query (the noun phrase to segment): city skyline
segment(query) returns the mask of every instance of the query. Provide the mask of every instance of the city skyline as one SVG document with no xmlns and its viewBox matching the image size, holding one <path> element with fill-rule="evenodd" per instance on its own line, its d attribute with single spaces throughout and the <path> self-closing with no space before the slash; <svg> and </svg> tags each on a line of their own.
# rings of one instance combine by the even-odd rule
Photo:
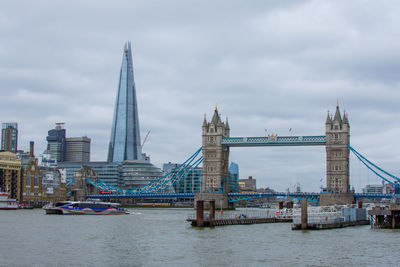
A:
<svg viewBox="0 0 400 267">
<path fill-rule="evenodd" d="M 27 1 L 23 4 L 30 10 L 29 16 L 14 3 L 0 3 L 2 43 L 0 47 L 1 73 L 0 122 L 18 122 L 18 149 L 29 150 L 29 141 L 35 141 L 36 156 L 46 149 L 46 134 L 56 122 L 64 121 L 68 136 L 89 136 L 92 140 L 91 160 L 106 160 L 120 64 L 121 47 L 127 39 L 132 41 L 135 64 L 135 77 L 142 137 L 149 130 L 152 131 L 142 151 L 151 156 L 151 162 L 160 168 L 164 162 L 182 162 L 201 146 L 201 127 L 205 112 L 210 120 L 216 103 L 223 119 L 228 116 L 232 136 L 264 136 L 273 132 L 279 135 L 323 135 L 327 109 L 334 113 L 337 100 L 349 116 L 351 144 L 372 161 L 396 175 L 400 175 L 397 137 L 400 133 L 398 100 L 400 96 L 398 70 L 399 20 L 397 16 L 400 6 L 395 2 L 363 4 L 360 0 L 349 3 L 306 1 L 288 1 L 282 4 L 271 1 L 254 1 L 251 6 L 238 1 L 204 2 L 195 6 L 180 1 L 143 3 L 127 2 L 125 10 L 115 9 L 110 2 L 76 3 L 65 5 L 44 1 L 34 4 Z M 260 187 L 269 187 L 281 191 L 300 182 L 305 191 L 318 191 L 321 179 L 325 180 L 325 147 L 313 148 L 236 148 L 231 150 L 230 160 L 239 164 L 241 179 L 253 175 Z M 350 185 L 360 188 L 369 183 L 381 183 L 351 156 Z M 63 14 L 52 13 L 52 9 L 64 9 Z"/>
</svg>

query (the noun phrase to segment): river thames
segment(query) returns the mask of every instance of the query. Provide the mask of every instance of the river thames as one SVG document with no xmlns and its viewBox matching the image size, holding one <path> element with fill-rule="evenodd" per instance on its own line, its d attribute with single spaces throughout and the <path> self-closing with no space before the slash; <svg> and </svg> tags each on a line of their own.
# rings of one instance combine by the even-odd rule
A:
<svg viewBox="0 0 400 267">
<path fill-rule="evenodd" d="M 7 211 L 0 211 L 0 235 L 1 239 L 0 256 L 0 266 L 378 266 L 398 266 L 400 257 L 397 253 L 400 236 L 400 230 L 379 230 L 364 226 L 318 231 L 292 231 L 290 223 L 238 225 L 199 229 L 192 227 L 185 221 L 188 215 L 193 213 L 193 209 L 130 209 L 131 215 L 111 216 L 74 216 L 46 215 L 42 209 Z"/>
</svg>

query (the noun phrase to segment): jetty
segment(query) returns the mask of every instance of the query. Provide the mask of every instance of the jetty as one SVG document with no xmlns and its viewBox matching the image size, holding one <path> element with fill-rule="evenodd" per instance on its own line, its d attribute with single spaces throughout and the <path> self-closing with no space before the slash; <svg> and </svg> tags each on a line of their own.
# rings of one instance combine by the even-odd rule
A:
<svg viewBox="0 0 400 267">
<path fill-rule="evenodd" d="M 369 225 L 370 222 L 367 218 L 366 209 L 362 207 L 362 202 L 358 202 L 358 207 L 346 206 L 327 206 L 311 207 L 313 208 L 307 206 L 307 200 L 301 200 L 301 213 L 295 212 L 294 211 L 293 218 L 292 230 L 321 230 L 339 228 L 355 226 L 365 225 Z"/>
<path fill-rule="evenodd" d="M 209 227 L 231 225 L 245 225 L 250 224 L 273 223 L 289 223 L 293 222 L 292 209 L 283 209 L 275 211 L 267 210 L 262 213 L 253 213 L 227 214 L 223 214 L 223 211 L 221 209 L 221 214 L 216 215 L 215 210 L 215 201 L 213 200 L 209 201 L 209 214 L 204 214 L 204 201 L 200 200 L 196 202 L 196 216 L 189 216 L 186 221 L 190 222 L 192 226 L 199 227 Z"/>
<path fill-rule="evenodd" d="M 391 203 L 390 205 L 386 206 L 377 206 L 368 211 L 368 213 L 371 217 L 371 227 L 374 228 L 384 228 L 399 229 L 400 227 L 400 204 L 396 203 Z M 395 201 L 398 202 L 399 200 Z"/>
</svg>

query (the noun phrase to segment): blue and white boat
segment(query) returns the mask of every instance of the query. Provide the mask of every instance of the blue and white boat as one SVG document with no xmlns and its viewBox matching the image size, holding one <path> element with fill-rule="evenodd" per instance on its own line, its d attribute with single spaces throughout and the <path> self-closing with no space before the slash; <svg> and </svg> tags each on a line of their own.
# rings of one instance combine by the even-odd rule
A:
<svg viewBox="0 0 400 267">
<path fill-rule="evenodd" d="M 126 208 L 117 207 L 121 204 L 117 203 L 105 202 L 101 202 L 97 200 L 88 200 L 86 201 L 76 201 L 58 202 L 54 204 L 50 204 L 43 207 L 47 214 L 52 214 L 75 215 L 116 215 L 129 214 Z"/>
</svg>

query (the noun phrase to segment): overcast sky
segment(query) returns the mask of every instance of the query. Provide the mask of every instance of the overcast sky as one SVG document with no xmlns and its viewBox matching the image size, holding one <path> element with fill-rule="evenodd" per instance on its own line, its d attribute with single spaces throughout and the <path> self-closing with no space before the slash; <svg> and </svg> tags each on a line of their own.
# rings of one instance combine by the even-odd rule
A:
<svg viewBox="0 0 400 267">
<path fill-rule="evenodd" d="M 351 128 L 351 145 L 369 159 L 396 175 L 400 175 L 400 109 L 399 105 L 400 95 L 400 1 L 191 1 L 1 1 L 0 7 L 0 122 L 19 122 L 19 149 L 28 150 L 30 139 L 36 142 L 36 156 L 45 150 L 47 131 L 54 128 L 54 122 L 66 122 L 67 137 L 87 136 L 92 139 L 91 160 L 106 160 L 114 106 L 124 43 L 130 39 L 132 43 L 134 66 L 142 140 L 150 129 L 150 135 L 143 148 L 155 165 L 161 167 L 164 162 L 182 162 L 201 146 L 201 127 L 205 112 L 210 120 L 216 103 L 224 120 L 228 116 L 232 136 L 264 136 L 266 130 L 281 135 L 325 135 L 324 127 L 327 111 L 334 112 L 337 101 L 348 114 Z M 325 147 L 259 147 L 255 148 L 231 148 L 230 160 L 239 164 L 241 179 L 250 175 L 256 178 L 258 187 L 269 187 L 281 191 L 300 183 L 304 191 L 319 191 L 321 184 L 325 186 Z M 351 183 L 358 189 L 368 183 L 381 183 L 351 155 Z"/>
</svg>

